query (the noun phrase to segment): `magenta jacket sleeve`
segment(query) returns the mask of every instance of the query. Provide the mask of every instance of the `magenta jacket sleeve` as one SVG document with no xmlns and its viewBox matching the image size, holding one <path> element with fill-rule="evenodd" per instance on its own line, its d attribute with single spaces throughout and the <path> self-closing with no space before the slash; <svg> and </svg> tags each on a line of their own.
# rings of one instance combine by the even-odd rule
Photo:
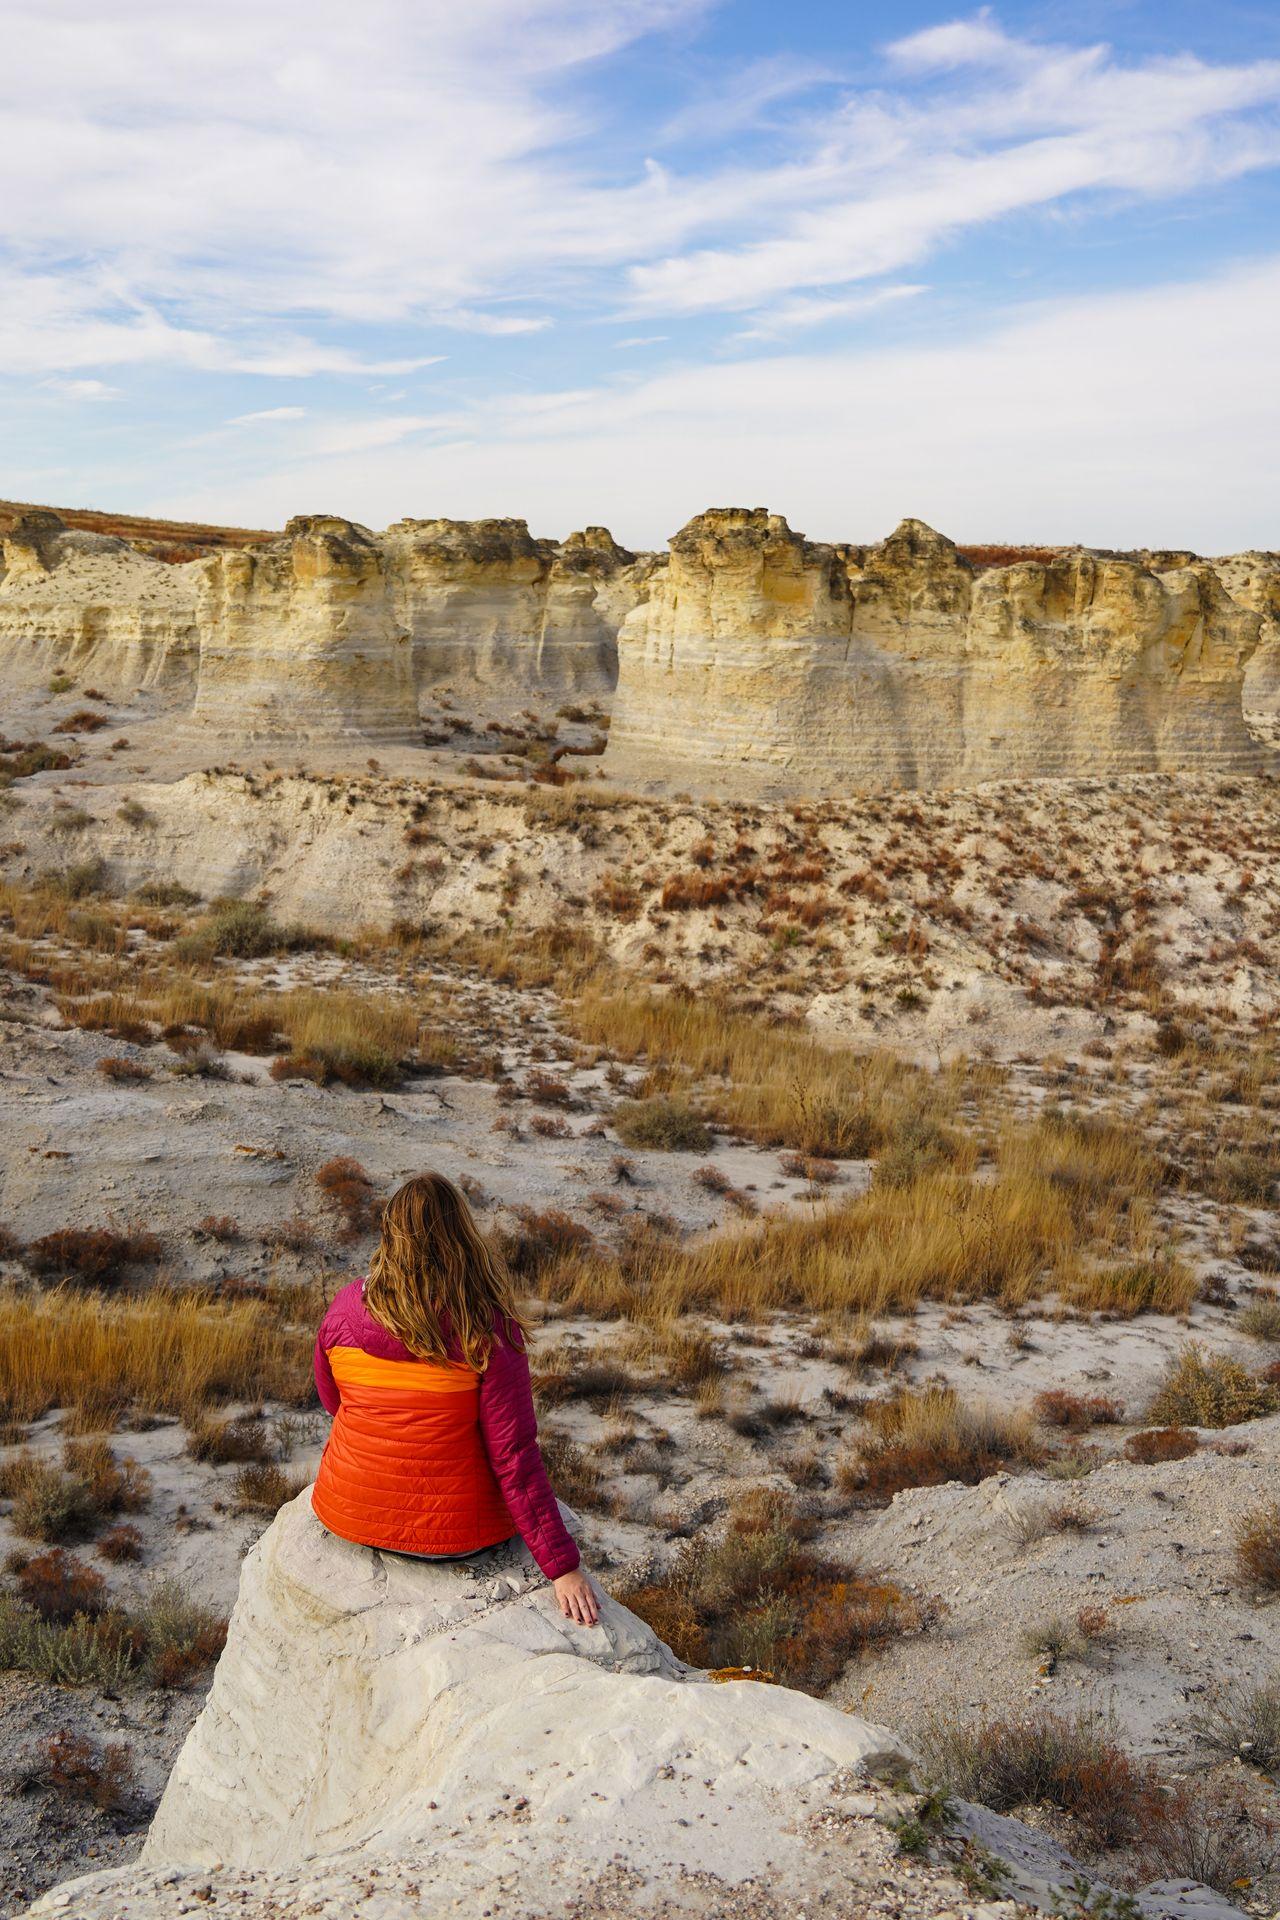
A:
<svg viewBox="0 0 1280 1920">
<path fill-rule="evenodd" d="M 315 1344 L 313 1366 L 316 1387 L 321 1404 L 330 1415 L 336 1414 L 339 1408 L 341 1396 L 332 1372 L 325 1342 L 325 1333 L 328 1320 L 328 1315 L 322 1323 Z"/>
<path fill-rule="evenodd" d="M 512 1341 L 495 1336 L 488 1365 L 480 1381 L 480 1424 L 487 1453 L 512 1518 L 546 1578 L 552 1580 L 580 1565 L 579 1550 L 562 1521 L 537 1441 L 537 1429 L 527 1357 L 516 1335 Z"/>
</svg>

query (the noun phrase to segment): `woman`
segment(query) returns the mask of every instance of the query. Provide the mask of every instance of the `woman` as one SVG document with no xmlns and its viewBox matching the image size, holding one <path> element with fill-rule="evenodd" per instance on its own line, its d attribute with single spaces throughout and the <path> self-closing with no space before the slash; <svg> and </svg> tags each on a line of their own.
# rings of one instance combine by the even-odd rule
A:
<svg viewBox="0 0 1280 1920">
<path fill-rule="evenodd" d="M 598 1620 L 598 1601 L 558 1509 L 539 1449 L 524 1334 L 510 1279 L 479 1232 L 462 1194 L 441 1175 L 425 1174 L 406 1182 L 387 1204 L 367 1280 L 355 1280 L 335 1296 L 320 1326 L 315 1349 L 315 1377 L 322 1404 L 335 1418 L 312 1493 L 313 1510 L 327 1530 L 356 1543 L 425 1558 L 462 1559 L 521 1533 L 544 1575 L 553 1583 L 562 1615 L 588 1626 Z"/>
</svg>

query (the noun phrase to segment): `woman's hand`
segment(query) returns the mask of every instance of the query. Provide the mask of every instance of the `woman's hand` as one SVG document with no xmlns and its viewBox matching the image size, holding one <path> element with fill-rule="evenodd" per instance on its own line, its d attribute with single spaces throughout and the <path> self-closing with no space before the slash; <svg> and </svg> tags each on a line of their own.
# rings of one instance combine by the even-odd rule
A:
<svg viewBox="0 0 1280 1920">
<path fill-rule="evenodd" d="M 589 1627 L 597 1623 L 599 1616 L 599 1603 L 589 1577 L 580 1567 L 555 1578 L 553 1584 L 560 1610 L 564 1616 Z"/>
</svg>

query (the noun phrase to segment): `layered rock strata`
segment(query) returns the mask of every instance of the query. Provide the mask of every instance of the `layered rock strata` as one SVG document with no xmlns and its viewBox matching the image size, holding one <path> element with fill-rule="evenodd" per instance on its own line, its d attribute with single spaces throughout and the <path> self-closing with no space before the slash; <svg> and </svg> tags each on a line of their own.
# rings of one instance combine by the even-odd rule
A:
<svg viewBox="0 0 1280 1920">
<path fill-rule="evenodd" d="M 1259 645 L 1246 670 L 1244 690 L 1245 714 L 1273 724 L 1280 720 L 1280 553 L 1249 551 L 1214 562 L 1217 576 L 1233 599 L 1260 616 Z"/>
<path fill-rule="evenodd" d="M 605 768 L 618 782 L 752 796 L 1210 767 L 1245 771 L 1261 765 L 1265 754 L 1245 724 L 1241 695 L 1246 664 L 1258 645 L 1259 615 L 1230 597 L 1207 562 L 1156 574 L 1135 561 L 1080 552 L 976 573 L 951 542 L 918 521 L 906 521 L 886 540 L 868 549 L 811 544 L 765 510 L 733 509 L 699 515 L 672 540 L 669 560 L 652 571 L 646 600 L 625 619 L 619 633 L 619 681 Z"/>
<path fill-rule="evenodd" d="M 616 681 L 616 628 L 642 595 L 644 567 L 603 528 L 591 527 L 560 544 L 532 537 L 524 520 L 499 519 L 478 521 L 402 520 L 382 536 L 393 583 L 393 599 L 402 623 L 412 633 L 415 680 L 423 696 L 438 688 L 473 689 L 504 699 L 608 696 Z"/>
<path fill-rule="evenodd" d="M 140 688 L 159 688 L 190 695 L 195 683 L 198 655 L 196 629 L 197 566 L 169 565 L 140 553 L 119 538 L 68 528 L 56 513 L 37 509 L 21 517 L 4 538 L 0 559 L 0 683 L 15 690 L 37 685 L 62 672 L 120 698 Z"/>
<path fill-rule="evenodd" d="M 200 563 L 198 683 L 192 719 L 196 728 L 226 739 L 295 739 L 309 741 L 411 741 L 420 737 L 409 636 L 397 618 L 383 552 L 369 531 L 335 516 L 302 516 L 289 521 L 283 539 L 261 548 L 220 553 Z"/>
</svg>

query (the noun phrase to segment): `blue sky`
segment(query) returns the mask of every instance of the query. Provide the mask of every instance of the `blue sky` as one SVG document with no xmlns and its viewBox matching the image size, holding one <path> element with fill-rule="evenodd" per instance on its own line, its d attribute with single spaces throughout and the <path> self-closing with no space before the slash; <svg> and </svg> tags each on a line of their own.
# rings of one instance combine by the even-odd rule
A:
<svg viewBox="0 0 1280 1920">
<path fill-rule="evenodd" d="M 198 9 L 164 0 L 0 0 L 6 63 L 0 78 L 0 495 L 274 526 L 296 511 L 341 511 L 376 527 L 402 516 L 520 514 L 545 534 L 602 521 L 632 545 L 655 545 L 706 504 L 767 504 L 816 538 L 870 539 L 913 512 L 960 538 L 1280 547 L 1280 7 L 1173 0 L 951 8 L 918 0 L 887 7 L 816 0 L 387 0 L 219 0 Z"/>
</svg>

